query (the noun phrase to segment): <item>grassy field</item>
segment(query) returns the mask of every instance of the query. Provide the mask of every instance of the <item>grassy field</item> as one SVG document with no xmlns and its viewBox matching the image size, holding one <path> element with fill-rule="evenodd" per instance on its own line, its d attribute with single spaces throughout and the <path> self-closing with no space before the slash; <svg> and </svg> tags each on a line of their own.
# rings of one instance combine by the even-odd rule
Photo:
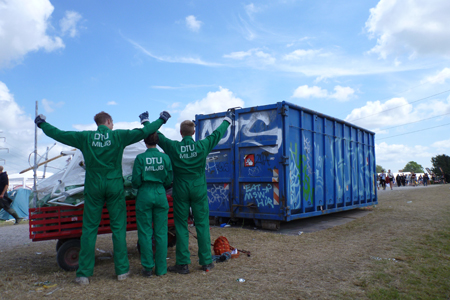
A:
<svg viewBox="0 0 450 300">
<path fill-rule="evenodd" d="M 109 236 L 99 236 L 96 247 L 104 252 L 97 252 L 95 272 L 90 285 L 81 288 L 72 282 L 75 276 L 74 272 L 63 272 L 56 264 L 55 242 L 37 242 L 5 250 L 0 253 L 0 299 L 146 299 L 151 298 L 162 299 L 253 299 L 257 298 L 276 299 L 450 299 L 450 209 L 449 184 L 424 188 L 385 191 L 379 195 L 379 204 L 366 216 L 330 229 L 295 236 L 249 229 L 211 227 L 212 240 L 221 235 L 225 235 L 233 246 L 251 251 L 252 257 L 243 256 L 217 265 L 211 272 L 204 273 L 198 265 L 196 239 L 190 238 L 191 262 L 189 275 L 169 274 L 160 277 L 144 278 L 140 276 L 141 266 L 136 248 L 137 232 L 129 232 L 127 238 L 132 277 L 122 283 L 115 280 L 113 263 L 108 251 L 112 251 L 112 244 Z M 175 248 L 169 248 L 168 265 L 175 264 Z M 40 288 L 34 284 L 46 281 L 55 286 L 47 289 Z M 237 278 L 244 278 L 246 282 L 237 282 Z"/>
</svg>

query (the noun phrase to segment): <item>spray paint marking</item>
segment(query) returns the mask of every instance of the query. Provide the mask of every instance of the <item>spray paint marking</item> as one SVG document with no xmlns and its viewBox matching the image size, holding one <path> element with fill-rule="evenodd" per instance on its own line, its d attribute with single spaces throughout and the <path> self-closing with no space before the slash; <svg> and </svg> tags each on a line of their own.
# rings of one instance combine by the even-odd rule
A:
<svg viewBox="0 0 450 300">
<path fill-rule="evenodd" d="M 249 202 L 255 201 L 258 207 L 263 207 L 270 206 L 272 209 L 274 206 L 273 199 L 268 195 L 273 195 L 273 184 L 245 184 L 243 188 L 244 188 L 244 201 L 248 203 Z"/>
</svg>

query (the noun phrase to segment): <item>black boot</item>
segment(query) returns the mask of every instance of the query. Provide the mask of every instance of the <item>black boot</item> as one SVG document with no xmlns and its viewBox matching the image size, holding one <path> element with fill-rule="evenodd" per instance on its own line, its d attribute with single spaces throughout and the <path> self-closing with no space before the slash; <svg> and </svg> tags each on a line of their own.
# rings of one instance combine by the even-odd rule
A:
<svg viewBox="0 0 450 300">
<path fill-rule="evenodd" d="M 19 224 L 23 219 L 24 218 L 20 218 L 17 213 L 14 209 L 10 207 L 9 209 L 5 209 L 8 213 L 14 217 L 16 221 L 15 221 L 14 225 Z"/>
</svg>

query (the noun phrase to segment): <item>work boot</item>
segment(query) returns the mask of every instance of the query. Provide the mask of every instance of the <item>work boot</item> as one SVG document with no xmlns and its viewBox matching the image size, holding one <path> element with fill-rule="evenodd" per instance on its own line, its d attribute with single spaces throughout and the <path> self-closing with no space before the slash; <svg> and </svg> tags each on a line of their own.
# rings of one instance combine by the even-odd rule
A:
<svg viewBox="0 0 450 300">
<path fill-rule="evenodd" d="M 76 277 L 74 281 L 76 284 L 83 285 L 89 285 L 90 281 L 89 283 L 89 278 L 87 277 Z"/>
<path fill-rule="evenodd" d="M 151 277 L 153 275 L 153 271 L 151 270 L 148 271 L 144 269 L 142 272 L 142 275 L 145 277 Z"/>
<path fill-rule="evenodd" d="M 130 272 L 128 272 L 117 276 L 117 280 L 120 281 L 126 280 L 129 276 L 130 274 Z"/>
<path fill-rule="evenodd" d="M 20 218 L 17 213 L 14 209 L 10 207 L 11 208 L 5 209 L 10 215 L 14 217 L 16 221 L 15 220 L 15 225 L 20 223 L 23 219 L 24 218 Z"/>
<path fill-rule="evenodd" d="M 214 268 L 214 264 L 212 261 L 211 263 L 207 265 L 203 265 L 202 268 L 203 271 L 207 272 Z"/>
<path fill-rule="evenodd" d="M 187 264 L 183 264 L 185 265 L 176 265 L 169 267 L 168 266 L 168 271 L 171 272 L 182 274 L 187 274 L 189 273 L 189 269 Z"/>
</svg>

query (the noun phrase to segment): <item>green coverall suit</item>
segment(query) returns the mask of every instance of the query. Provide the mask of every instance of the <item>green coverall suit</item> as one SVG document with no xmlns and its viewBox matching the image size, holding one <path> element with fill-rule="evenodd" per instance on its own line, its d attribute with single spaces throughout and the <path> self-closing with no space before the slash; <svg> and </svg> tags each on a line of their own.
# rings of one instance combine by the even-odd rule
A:
<svg viewBox="0 0 450 300">
<path fill-rule="evenodd" d="M 190 264 L 189 239 L 189 234 L 187 226 L 187 221 L 189 214 L 189 209 L 191 206 L 195 222 L 198 241 L 198 255 L 200 265 L 204 266 L 212 263 L 210 234 L 209 227 L 209 205 L 207 195 L 207 187 L 205 173 L 206 157 L 219 142 L 227 130 L 230 123 L 224 120 L 221 125 L 210 135 L 204 139 L 199 141 L 194 141 L 191 136 L 184 136 L 181 142 L 168 139 L 158 131 L 159 141 L 159 145 L 171 159 L 174 172 L 173 194 L 174 218 L 177 238 L 176 243 L 176 264 L 181 265 Z"/>
<path fill-rule="evenodd" d="M 139 189 L 136 202 L 136 210 L 138 234 L 141 256 L 141 264 L 146 271 L 151 271 L 155 265 L 155 275 L 163 275 L 167 273 L 167 262 L 168 214 L 169 206 L 164 188 L 170 186 L 173 178 L 172 165 L 170 159 L 166 154 L 160 152 L 155 148 L 149 148 L 143 153 L 137 156 L 133 166 L 132 183 L 133 187 Z M 155 261 L 153 260 L 152 237 L 153 228 L 154 229 L 156 249 L 155 257 Z"/>
<path fill-rule="evenodd" d="M 130 130 L 110 130 L 106 125 L 99 125 L 97 131 L 62 131 L 46 122 L 39 124 L 46 135 L 62 143 L 79 149 L 83 154 L 86 167 L 84 197 L 85 196 L 81 242 L 81 249 L 79 255 L 79 266 L 76 273 L 76 277 L 89 277 L 93 275 L 95 256 L 95 247 L 98 229 L 101 219 L 102 211 L 105 200 L 110 217 L 110 225 L 112 232 L 114 255 L 115 271 L 117 275 L 126 274 L 129 270 L 129 265 L 126 240 L 126 205 L 124 194 L 122 168 L 122 160 L 124 148 L 143 139 L 158 130 L 163 123 L 162 118 L 151 123 L 145 122 L 143 128 Z"/>
</svg>

